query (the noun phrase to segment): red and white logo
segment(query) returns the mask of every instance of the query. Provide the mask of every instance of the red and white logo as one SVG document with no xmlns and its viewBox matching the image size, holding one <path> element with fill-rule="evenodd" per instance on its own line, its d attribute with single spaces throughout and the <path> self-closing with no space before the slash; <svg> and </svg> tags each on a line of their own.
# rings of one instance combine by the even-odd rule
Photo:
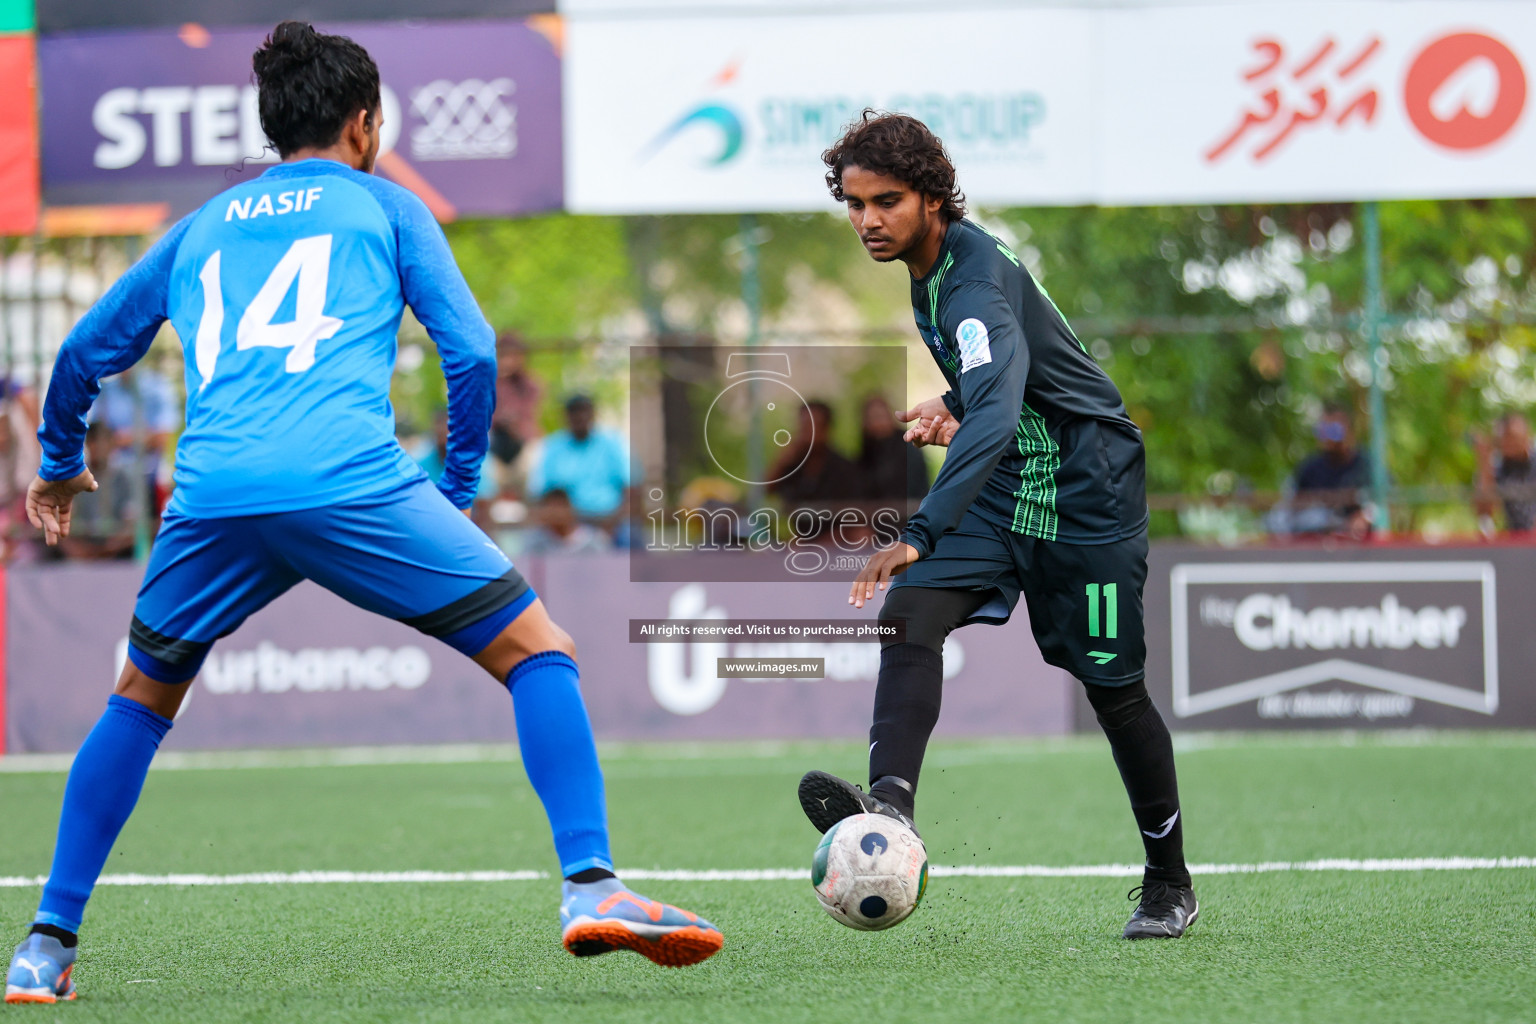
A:
<svg viewBox="0 0 1536 1024">
<path fill-rule="evenodd" d="M 1384 62 L 1395 59 L 1383 37 L 1386 33 L 1345 40 L 1327 34 L 1305 46 L 1291 49 L 1278 38 L 1262 37 L 1251 44 L 1254 62 L 1238 74 L 1253 93 L 1229 127 L 1206 148 L 1202 158 L 1211 165 L 1245 156 L 1255 164 L 1265 164 L 1302 132 L 1376 127 L 1383 92 L 1379 85 Z M 1526 109 L 1527 77 L 1519 57 L 1505 42 L 1482 32 L 1459 31 L 1435 37 L 1408 64 L 1401 93 L 1408 119 L 1417 133 L 1435 146 L 1467 153 L 1489 147 L 1509 135 Z"/>
<path fill-rule="evenodd" d="M 1524 110 L 1527 92 L 1526 76 L 1519 57 L 1506 45 L 1488 34 L 1463 32 L 1441 37 L 1424 48 L 1412 62 L 1405 81 L 1404 98 L 1408 117 L 1419 133 L 1434 144 L 1459 152 L 1487 148 L 1509 134 Z"/>
</svg>

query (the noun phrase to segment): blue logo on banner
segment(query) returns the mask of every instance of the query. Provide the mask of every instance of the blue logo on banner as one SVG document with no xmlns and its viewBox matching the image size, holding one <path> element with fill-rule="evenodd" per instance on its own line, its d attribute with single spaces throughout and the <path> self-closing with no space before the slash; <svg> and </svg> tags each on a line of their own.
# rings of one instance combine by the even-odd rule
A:
<svg viewBox="0 0 1536 1024">
<path fill-rule="evenodd" d="M 720 166 L 735 158 L 741 150 L 744 139 L 744 126 L 738 114 L 731 108 L 716 102 L 707 102 L 699 105 L 675 121 L 661 132 L 642 152 L 641 160 L 648 160 L 663 148 L 675 137 L 692 125 L 703 124 L 718 132 L 720 136 L 720 147 L 717 153 L 703 162 L 709 166 Z"/>
</svg>

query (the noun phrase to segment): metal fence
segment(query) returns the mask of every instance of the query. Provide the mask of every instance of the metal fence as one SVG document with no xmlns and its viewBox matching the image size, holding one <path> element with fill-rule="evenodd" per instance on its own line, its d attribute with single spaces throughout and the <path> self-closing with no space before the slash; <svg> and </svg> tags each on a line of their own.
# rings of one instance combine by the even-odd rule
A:
<svg viewBox="0 0 1536 1024">
<path fill-rule="evenodd" d="M 1431 541 L 1500 533 L 1503 503 L 1533 500 L 1529 484 L 1480 485 L 1466 432 L 1449 427 L 1433 437 L 1415 428 L 1448 410 L 1428 407 L 1393 385 L 1443 374 L 1451 361 L 1485 387 L 1503 387 L 1506 408 L 1521 408 L 1524 382 L 1536 378 L 1536 346 L 1499 339 L 1536 323 L 1536 308 L 1385 311 L 1374 299 L 1357 314 L 1300 321 L 1260 315 L 1191 318 L 1068 314 L 1084 343 L 1116 380 L 1148 437 L 1154 534 L 1238 544 L 1272 535 L 1289 498 L 1268 466 L 1299 461 L 1312 445 L 1306 421 L 1327 396 L 1341 397 L 1360 414 L 1363 441 L 1393 473 L 1351 493 L 1313 498 L 1368 509 L 1374 536 L 1412 536 Z M 20 499 L 36 468 L 38 410 L 59 344 L 76 321 L 145 248 L 145 238 L 13 238 L 0 240 L 0 525 L 6 559 L 37 557 Z M 155 524 L 154 512 L 169 486 L 169 458 L 176 430 L 163 431 L 145 419 L 146 388 L 167 386 L 178 409 L 184 396 L 180 345 L 167 327 L 141 366 L 115 383 L 130 398 L 131 422 L 118 421 L 112 447 L 132 490 L 132 552 L 143 557 Z M 537 339 L 529 343 L 532 366 L 544 376 L 545 425 L 558 424 L 557 398 L 592 381 L 620 381 L 629 346 L 677 341 L 676 332 L 660 337 L 639 293 L 634 314 L 585 339 Z M 755 304 L 754 247 L 762 235 L 747 220 L 735 247 L 743 268 L 740 337 L 689 332 L 695 344 L 908 344 L 913 358 L 926 360 L 914 331 L 896 326 L 804 327 L 764 321 Z M 397 401 L 415 395 L 414 410 L 441 404 L 441 393 L 424 333 L 409 318 L 401 340 L 416 351 L 400 361 Z M 512 475 L 492 523 L 512 543 L 527 510 L 519 505 L 521 477 Z M 1204 359 L 1210 378 L 1170 393 L 1174 364 Z M 1462 401 L 1455 416 L 1472 424 L 1491 415 L 1481 400 Z M 410 428 L 425 434 L 429 421 L 412 411 Z M 1161 469 L 1176 462 L 1183 476 L 1174 480 Z"/>
</svg>

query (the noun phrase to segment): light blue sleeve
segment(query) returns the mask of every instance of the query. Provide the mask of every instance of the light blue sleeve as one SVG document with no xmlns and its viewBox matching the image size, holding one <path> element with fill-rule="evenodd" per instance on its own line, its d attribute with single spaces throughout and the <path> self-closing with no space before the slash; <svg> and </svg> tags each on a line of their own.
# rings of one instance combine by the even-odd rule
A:
<svg viewBox="0 0 1536 1024">
<path fill-rule="evenodd" d="M 556 442 L 557 434 L 551 434 L 546 437 L 540 450 L 530 469 L 527 482 L 527 492 L 530 497 L 535 498 L 542 497 L 547 487 L 547 464 L 553 456 L 553 446 Z"/>
<path fill-rule="evenodd" d="M 632 468 L 631 459 L 627 443 L 621 434 L 615 433 L 608 434 L 610 458 L 615 482 L 622 488 L 630 486 L 635 476 Z"/>
<path fill-rule="evenodd" d="M 449 434 L 445 469 L 437 485 L 457 509 L 470 508 L 478 491 L 482 467 L 488 448 L 490 422 L 495 402 L 496 359 L 493 333 L 457 265 L 441 228 L 421 200 L 403 188 L 376 177 L 359 173 L 355 178 L 380 202 L 396 231 L 398 269 L 404 298 L 438 349 L 448 391 Z"/>
<path fill-rule="evenodd" d="M 482 463 L 480 480 L 475 500 L 490 501 L 495 499 L 499 492 L 496 479 L 496 470 L 494 459 L 488 454 Z"/>
<path fill-rule="evenodd" d="M 167 319 L 170 275 L 179 246 L 195 213 L 177 223 L 99 299 L 69 333 L 59 351 L 50 378 L 38 435 L 43 452 L 39 475 L 46 480 L 65 480 L 85 470 L 83 448 L 87 415 L 101 389 L 100 380 L 121 372 L 138 362 L 148 350 L 162 323 Z"/>
</svg>

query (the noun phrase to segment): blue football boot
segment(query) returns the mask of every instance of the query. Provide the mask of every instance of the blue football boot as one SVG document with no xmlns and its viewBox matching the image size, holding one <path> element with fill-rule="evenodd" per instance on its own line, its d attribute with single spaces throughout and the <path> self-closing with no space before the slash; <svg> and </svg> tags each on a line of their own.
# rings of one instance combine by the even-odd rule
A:
<svg viewBox="0 0 1536 1024">
<path fill-rule="evenodd" d="M 57 937 L 32 933 L 16 949 L 6 977 L 5 1003 L 54 1003 L 61 1000 L 74 1000 L 77 994 L 71 976 L 78 948 L 65 948 Z"/>
<path fill-rule="evenodd" d="M 701 962 L 722 949 L 724 937 L 718 928 L 695 914 L 630 892 L 618 878 L 612 878 L 590 883 L 564 883 L 560 910 L 563 944 L 575 956 L 594 956 L 620 949 L 633 949 L 660 966 L 681 967 Z"/>
</svg>

